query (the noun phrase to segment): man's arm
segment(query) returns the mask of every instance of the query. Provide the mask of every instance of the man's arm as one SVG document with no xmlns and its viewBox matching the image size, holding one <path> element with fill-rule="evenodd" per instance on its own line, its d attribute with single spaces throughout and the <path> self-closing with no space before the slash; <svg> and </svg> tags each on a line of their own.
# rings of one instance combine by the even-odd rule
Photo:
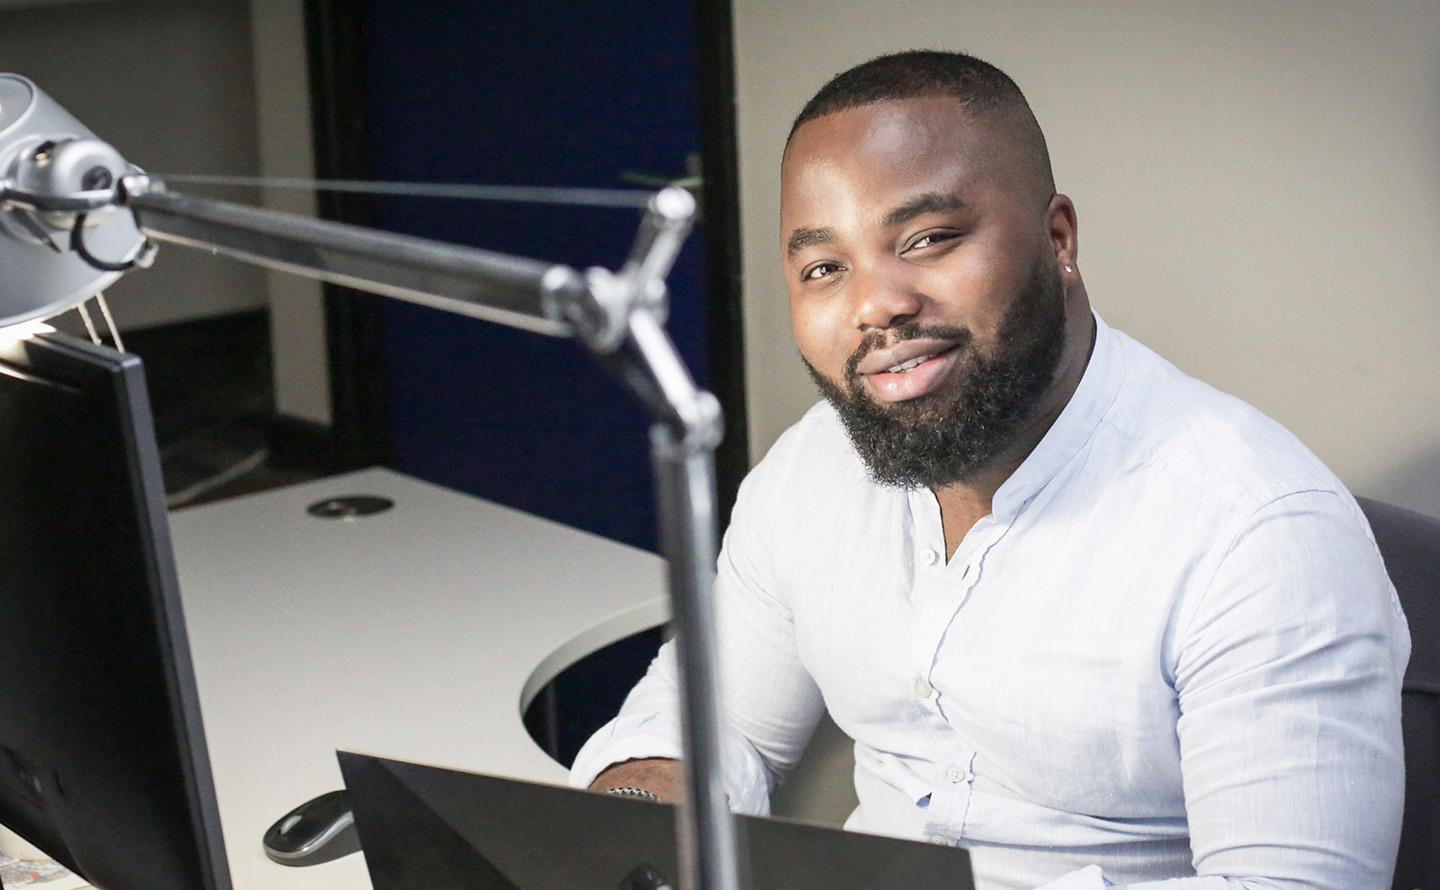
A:
<svg viewBox="0 0 1440 890">
<path fill-rule="evenodd" d="M 1337 494 L 1309 491 L 1280 499 L 1259 510 L 1232 546 L 1203 599 L 1180 628 L 1174 680 L 1182 714 L 1177 725 L 1194 862 L 1199 873 L 1264 877 L 1278 886 L 1354 889 L 1389 888 L 1403 807 L 1404 771 L 1400 721 L 1400 686 L 1409 651 L 1409 637 L 1392 588 L 1357 508 Z"/>
<path fill-rule="evenodd" d="M 754 610 L 744 596 L 726 596 L 723 583 L 718 598 L 720 684 L 723 731 L 721 742 L 722 777 L 733 810 L 760 815 L 769 813 L 769 792 L 777 777 L 793 766 L 825 706 L 816 687 L 795 654 L 787 622 L 777 622 L 767 609 Z M 579 753 L 570 773 L 571 785 L 602 790 L 611 787 L 641 787 L 666 800 L 674 800 L 682 785 L 678 760 L 681 755 L 678 674 L 674 641 L 663 646 L 647 673 L 628 696 L 618 716 L 592 736 Z M 737 610 L 745 616 L 737 625 Z"/>
<path fill-rule="evenodd" d="M 733 810 L 760 815 L 769 812 L 769 790 L 778 777 L 794 765 L 825 707 L 819 690 L 799 659 L 792 615 L 781 595 L 769 552 L 775 522 L 785 522 L 779 498 L 794 458 L 781 444 L 743 482 L 718 562 L 715 592 L 718 676 L 722 722 L 726 727 L 721 750 L 723 777 Z M 663 647 L 645 676 L 627 698 L 618 717 L 588 740 L 572 768 L 571 784 L 596 788 L 611 782 L 621 766 L 680 758 L 679 674 L 673 641 Z M 670 792 L 635 783 L 669 800 L 681 785 L 678 763 L 661 768 L 633 767 L 644 781 L 668 782 Z"/>
<path fill-rule="evenodd" d="M 1339 494 L 1318 491 L 1293 494 L 1260 508 L 1235 538 L 1203 596 L 1177 619 L 1173 679 L 1182 712 L 1177 727 L 1193 861 L 1198 877 L 1119 886 L 1143 890 L 1389 890 L 1403 809 L 1404 769 L 1400 727 L 1400 684 L 1409 651 L 1408 633 L 1381 562 L 1355 509 Z M 1068 876 L 1045 890 L 1095 890 L 1107 886 L 1095 870 Z"/>
</svg>

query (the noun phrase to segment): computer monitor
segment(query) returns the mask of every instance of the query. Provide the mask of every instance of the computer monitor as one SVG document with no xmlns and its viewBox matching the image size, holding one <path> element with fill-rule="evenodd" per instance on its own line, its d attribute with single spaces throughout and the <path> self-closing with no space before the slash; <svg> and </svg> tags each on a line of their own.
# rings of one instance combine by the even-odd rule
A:
<svg viewBox="0 0 1440 890">
<path fill-rule="evenodd" d="M 17 343 L 0 355 L 0 822 L 104 890 L 229 890 L 230 883 L 176 579 L 159 461 L 142 365 L 138 358 L 56 333 Z"/>
</svg>

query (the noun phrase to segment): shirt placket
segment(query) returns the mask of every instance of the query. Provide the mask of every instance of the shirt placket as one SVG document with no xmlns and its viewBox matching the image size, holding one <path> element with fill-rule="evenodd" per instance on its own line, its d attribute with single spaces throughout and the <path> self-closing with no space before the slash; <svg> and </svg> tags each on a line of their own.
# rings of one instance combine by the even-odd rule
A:
<svg viewBox="0 0 1440 890">
<path fill-rule="evenodd" d="M 944 691 L 936 688 L 933 674 L 943 642 L 953 623 L 962 617 L 962 613 L 982 575 L 984 555 L 1003 533 L 990 516 L 982 520 L 966 537 L 949 563 L 945 563 L 943 532 L 938 520 L 938 508 L 922 501 L 911 506 L 933 512 L 933 521 L 916 521 L 915 549 L 917 592 L 912 644 L 915 700 L 933 743 L 934 778 L 927 810 L 926 836 L 935 843 L 952 844 L 963 836 L 974 783 L 976 752 L 962 735 L 955 732 L 945 716 Z"/>
</svg>

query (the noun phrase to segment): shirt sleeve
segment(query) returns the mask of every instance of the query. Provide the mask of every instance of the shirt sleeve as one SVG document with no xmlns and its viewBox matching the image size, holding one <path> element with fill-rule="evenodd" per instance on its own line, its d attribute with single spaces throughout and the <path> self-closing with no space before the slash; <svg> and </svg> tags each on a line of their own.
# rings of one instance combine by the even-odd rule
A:
<svg viewBox="0 0 1440 890">
<path fill-rule="evenodd" d="M 1118 886 L 1139 890 L 1321 890 L 1383 890 L 1390 887 L 1403 811 L 1404 771 L 1400 721 L 1400 685 L 1409 652 L 1409 637 L 1400 607 L 1362 515 L 1350 499 L 1333 491 L 1291 494 L 1263 506 L 1240 530 L 1197 604 L 1177 621 L 1173 679 L 1182 713 L 1177 725 L 1186 805 L 1196 877 Z"/>
<path fill-rule="evenodd" d="M 718 562 L 715 595 L 717 634 L 718 683 L 725 734 L 721 744 L 723 777 L 733 810 L 754 814 L 769 813 L 769 790 L 797 761 L 825 707 L 818 689 L 798 657 L 792 614 L 784 602 L 770 559 L 771 527 L 778 519 L 774 493 L 787 469 L 769 457 L 744 481 Z M 674 642 L 665 645 L 645 676 L 629 694 L 617 718 L 599 730 L 581 750 L 571 771 L 570 784 L 585 788 L 608 766 L 634 758 L 681 757 L 678 675 Z"/>
</svg>

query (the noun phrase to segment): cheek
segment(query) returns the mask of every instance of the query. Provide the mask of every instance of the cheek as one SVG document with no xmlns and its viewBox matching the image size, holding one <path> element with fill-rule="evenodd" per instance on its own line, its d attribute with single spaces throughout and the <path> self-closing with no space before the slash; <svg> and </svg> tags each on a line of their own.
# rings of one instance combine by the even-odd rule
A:
<svg viewBox="0 0 1440 890">
<path fill-rule="evenodd" d="M 955 261 L 928 269 L 916 283 L 917 289 L 928 295 L 933 305 L 931 319 L 967 327 L 982 341 L 992 339 L 998 332 L 1014 300 L 1018 298 L 1029 281 L 1029 268 L 1021 258 L 1000 250 L 974 250 L 957 257 Z"/>
<path fill-rule="evenodd" d="M 792 329 L 797 346 L 805 359 L 827 376 L 837 379 L 842 375 L 844 363 L 859 345 L 846 337 L 853 327 L 844 323 L 844 316 L 838 300 L 832 301 L 799 298 L 792 296 L 790 303 Z"/>
</svg>

